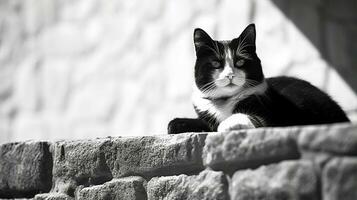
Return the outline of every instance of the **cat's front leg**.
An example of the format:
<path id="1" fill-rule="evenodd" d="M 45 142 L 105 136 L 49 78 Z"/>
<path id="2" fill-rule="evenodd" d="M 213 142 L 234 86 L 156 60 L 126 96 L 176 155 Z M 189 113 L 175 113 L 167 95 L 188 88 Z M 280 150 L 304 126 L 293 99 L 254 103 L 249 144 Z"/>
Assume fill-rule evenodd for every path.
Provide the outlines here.
<path id="1" fill-rule="evenodd" d="M 176 134 L 188 132 L 210 132 L 211 130 L 207 124 L 203 121 L 199 119 L 183 118 L 176 118 L 172 120 L 171 120 L 168 125 L 168 134 Z"/>
<path id="2" fill-rule="evenodd" d="M 254 124 L 253 124 L 249 118 L 249 116 L 244 114 L 238 113 L 236 114 L 234 114 L 223 121 L 219 124 L 217 131 L 220 132 L 224 132 L 233 130 L 246 129 L 255 128 Z"/>

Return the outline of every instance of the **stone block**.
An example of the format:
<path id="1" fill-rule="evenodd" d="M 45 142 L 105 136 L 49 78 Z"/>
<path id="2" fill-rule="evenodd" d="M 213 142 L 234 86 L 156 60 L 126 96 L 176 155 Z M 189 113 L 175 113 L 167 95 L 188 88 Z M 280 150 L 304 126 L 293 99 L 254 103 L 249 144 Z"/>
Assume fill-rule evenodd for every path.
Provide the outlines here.
<path id="1" fill-rule="evenodd" d="M 345 157 L 341 157 L 339 158 L 335 158 L 328 162 L 323 170 L 322 177 L 322 181 L 323 187 L 322 192 L 324 200 L 341 200 L 339 199 L 348 200 L 357 200 L 357 158 Z"/>
<path id="2" fill-rule="evenodd" d="M 112 142 L 117 148 L 117 156 L 115 162 L 114 171 L 113 173 L 115 177 L 121 177 L 136 174 L 146 177 L 173 175 L 195 172 L 205 169 L 202 163 L 202 152 L 207 134 L 203 133 L 189 133 L 187 134 L 153 136 L 126 138 L 120 138 Z"/>
<path id="3" fill-rule="evenodd" d="M 112 179 L 112 174 L 111 169 L 107 162 L 115 159 L 115 151 L 110 149 L 111 143 L 110 139 L 97 139 L 95 140 L 62 141 L 56 142 L 53 147 L 54 158 L 53 175 L 55 187 L 53 188 L 53 192 L 58 192 L 68 194 L 73 197 L 77 186 L 82 185 L 87 186 L 101 184 Z"/>
<path id="4" fill-rule="evenodd" d="M 53 174 L 55 181 L 54 192 L 61 192 L 73 196 L 77 186 L 81 185 L 85 186 L 102 184 L 114 178 L 118 178 L 126 176 L 137 175 L 149 178 L 154 176 L 173 175 L 184 173 L 198 172 L 204 168 L 202 162 L 202 151 L 204 143 L 207 134 L 189 134 L 136 137 L 116 138 L 107 138 L 92 140 L 66 141 L 59 141 L 54 144 L 54 167 Z"/>
<path id="5" fill-rule="evenodd" d="M 93 199 L 100 200 L 114 199 L 127 200 L 143 200 L 147 199 L 146 188 L 146 180 L 141 177 L 125 177 L 127 178 L 114 179 L 101 185 L 94 186 L 85 188 L 79 191 L 78 199 L 81 200 Z"/>
<path id="6" fill-rule="evenodd" d="M 224 200 L 229 199 L 228 192 L 228 183 L 226 178 L 224 174 L 221 172 L 206 170 L 197 175 L 189 176 L 185 175 L 162 177 L 155 177 L 150 180 L 147 185 L 148 198 L 149 200 L 160 199 L 164 199 L 177 200 L 181 199 L 200 200 Z"/>
<path id="7" fill-rule="evenodd" d="M 75 199 L 65 194 L 61 193 L 45 193 L 43 194 L 39 194 L 34 197 L 34 200 L 73 200 Z"/>
<path id="8" fill-rule="evenodd" d="M 299 134 L 298 143 L 301 148 L 304 149 L 316 151 L 330 152 L 331 153 L 353 155 L 357 155 L 357 124 L 344 123 L 346 124 L 339 124 L 328 126 L 314 126 L 308 127 L 301 129 L 301 133 Z"/>
<path id="9" fill-rule="evenodd" d="M 314 171 L 312 162 L 308 161 L 285 161 L 278 164 L 274 164 L 260 167 L 254 170 L 244 170 L 238 171 L 233 175 L 230 190 L 231 200 L 261 199 L 270 200 L 284 199 L 285 200 L 309 200 L 318 199 L 318 191 L 317 189 L 318 179 Z"/>
<path id="10" fill-rule="evenodd" d="M 316 169 L 315 170 L 318 174 L 320 177 L 322 170 L 326 164 L 330 159 L 334 157 L 334 155 L 332 154 L 327 153 L 323 152 L 305 151 L 302 151 L 301 154 L 302 154 L 301 159 L 306 160 L 312 161 Z"/>
<path id="11" fill-rule="evenodd" d="M 4 144 L 0 146 L 0 198 L 9 198 L 32 197 L 38 193 L 47 192 L 51 189 L 52 183 L 52 156 L 49 150 L 50 143 L 46 142 L 34 142 L 30 141 L 28 142 L 10 143 Z"/>
<path id="12" fill-rule="evenodd" d="M 290 159 L 295 159 L 300 157 L 295 138 L 298 133 L 298 128 L 283 129 L 279 128 L 273 129 L 268 128 L 266 129 L 256 129 L 235 131 L 226 133 L 215 133 L 207 135 L 206 143 L 203 154 L 203 159 L 204 165 L 212 168 L 216 170 L 221 170 L 233 172 L 238 169 L 250 168 L 283 160 Z"/>

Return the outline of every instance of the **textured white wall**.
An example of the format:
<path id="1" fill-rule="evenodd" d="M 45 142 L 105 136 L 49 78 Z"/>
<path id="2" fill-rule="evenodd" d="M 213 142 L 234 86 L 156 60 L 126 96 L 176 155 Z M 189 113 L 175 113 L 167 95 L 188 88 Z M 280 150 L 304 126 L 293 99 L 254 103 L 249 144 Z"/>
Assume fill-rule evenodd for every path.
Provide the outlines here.
<path id="1" fill-rule="evenodd" d="M 158 0 L 142 1 L 128 0 L 114 1 L 86 0 L 3 0 L 0 3 L 0 143 L 17 140 L 38 139 L 80 138 L 125 135 L 145 135 L 166 133 L 167 122 L 174 117 L 195 117 L 190 100 L 193 77 L 194 53 L 192 41 L 192 32 L 195 27 L 201 27 L 217 39 L 231 39 L 238 36 L 248 23 L 255 22 L 257 29 L 257 51 L 261 58 L 266 76 L 283 75 L 294 75 L 310 81 L 330 94 L 347 110 L 357 109 L 357 97 L 330 65 L 324 61 L 317 50 L 284 14 L 269 0 L 219 0 Z"/>

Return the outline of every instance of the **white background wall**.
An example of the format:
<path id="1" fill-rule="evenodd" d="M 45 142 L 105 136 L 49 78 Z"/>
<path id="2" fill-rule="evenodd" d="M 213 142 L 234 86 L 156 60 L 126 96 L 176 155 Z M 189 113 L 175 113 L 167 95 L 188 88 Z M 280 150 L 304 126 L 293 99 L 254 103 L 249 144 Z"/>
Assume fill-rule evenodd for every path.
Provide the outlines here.
<path id="1" fill-rule="evenodd" d="M 329 63 L 324 60 L 314 46 L 294 24 L 269 0 L 219 0 L 154 0 L 146 1 L 124 0 L 117 1 L 85 0 L 0 0 L 0 143 L 11 141 L 30 139 L 88 138 L 123 135 L 142 135 L 165 134 L 168 121 L 175 117 L 195 117 L 190 100 L 193 78 L 194 52 L 192 40 L 193 29 L 198 26 L 204 29 L 216 39 L 231 39 L 238 36 L 248 23 L 255 22 L 257 30 L 257 51 L 261 58 L 266 76 L 285 75 L 293 75 L 307 80 L 326 91 L 350 113 L 357 109 L 357 97 Z M 319 22 L 306 20 L 314 27 Z M 310 8 L 314 6 L 307 3 L 302 5 Z"/>

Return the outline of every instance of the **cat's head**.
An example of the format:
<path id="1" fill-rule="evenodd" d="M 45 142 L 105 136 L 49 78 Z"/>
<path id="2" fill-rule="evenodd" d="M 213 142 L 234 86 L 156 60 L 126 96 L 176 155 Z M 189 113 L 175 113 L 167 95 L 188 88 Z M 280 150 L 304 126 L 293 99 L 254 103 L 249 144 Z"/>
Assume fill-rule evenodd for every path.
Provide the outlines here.
<path id="1" fill-rule="evenodd" d="M 195 82 L 198 88 L 206 97 L 213 98 L 229 97 L 235 95 L 241 91 L 258 85 L 264 81 L 264 77 L 261 66 L 261 62 L 257 56 L 255 43 L 256 37 L 255 24 L 250 24 L 240 35 L 240 36 L 229 41 L 219 41 L 213 40 L 204 30 L 197 28 L 194 32 L 194 41 L 196 53 L 195 76 Z"/>

